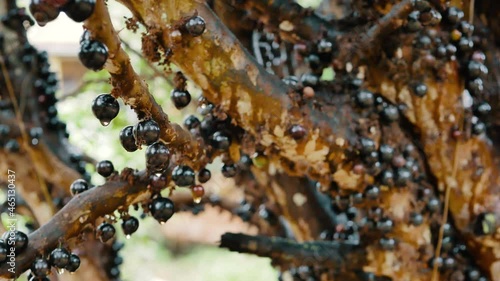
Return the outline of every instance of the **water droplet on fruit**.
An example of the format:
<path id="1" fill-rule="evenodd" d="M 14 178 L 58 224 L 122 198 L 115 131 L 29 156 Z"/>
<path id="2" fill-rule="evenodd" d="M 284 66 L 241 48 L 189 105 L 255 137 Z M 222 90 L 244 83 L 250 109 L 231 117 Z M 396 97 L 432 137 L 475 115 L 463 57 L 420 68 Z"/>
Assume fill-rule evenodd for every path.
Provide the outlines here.
<path id="1" fill-rule="evenodd" d="M 130 239 L 131 235 L 126 235 L 126 239 Z"/>
<path id="2" fill-rule="evenodd" d="M 193 197 L 194 204 L 195 203 L 197 204 L 201 202 L 202 198 L 203 197 Z"/>
<path id="3" fill-rule="evenodd" d="M 104 126 L 108 126 L 110 123 L 111 122 L 105 121 L 100 121 L 101 125 Z"/>
<path id="4" fill-rule="evenodd" d="M 64 273 L 66 271 L 64 269 L 58 268 L 57 271 L 58 274 L 60 275 Z"/>

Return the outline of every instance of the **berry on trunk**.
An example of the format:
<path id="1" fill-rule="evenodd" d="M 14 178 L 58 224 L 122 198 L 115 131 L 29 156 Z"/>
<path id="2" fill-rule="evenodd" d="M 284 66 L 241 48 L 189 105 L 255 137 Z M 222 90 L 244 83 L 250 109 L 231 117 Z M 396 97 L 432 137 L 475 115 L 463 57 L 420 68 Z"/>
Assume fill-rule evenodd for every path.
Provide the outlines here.
<path id="1" fill-rule="evenodd" d="M 42 258 L 37 258 L 32 264 L 30 270 L 31 268 L 31 273 L 35 276 L 41 278 L 45 277 L 50 274 L 51 267 L 49 263 L 46 259 Z"/>
<path id="2" fill-rule="evenodd" d="M 29 6 L 29 9 L 34 18 L 38 25 L 43 27 L 44 26 L 49 22 L 55 20 L 58 16 L 60 12 L 58 8 L 54 6 L 49 4 L 42 0 L 31 0 L 31 2 Z"/>
<path id="3" fill-rule="evenodd" d="M 180 110 L 181 109 L 185 107 L 189 104 L 191 100 L 191 96 L 189 92 L 177 89 L 173 89 L 171 93 L 171 99 L 174 104 L 175 107 Z"/>
<path id="4" fill-rule="evenodd" d="M 146 151 L 146 163 L 147 169 L 153 172 L 160 172 L 166 169 L 169 163 L 170 157 L 170 151 L 164 144 L 160 142 L 156 142 L 148 147 Z"/>
<path id="5" fill-rule="evenodd" d="M 60 269 L 63 269 L 69 264 L 70 254 L 66 249 L 62 248 L 56 248 L 51 252 L 50 257 L 50 263 L 51 265 Z"/>
<path id="6" fill-rule="evenodd" d="M 80 60 L 84 66 L 92 70 L 97 71 L 102 69 L 108 57 L 108 48 L 101 42 L 94 40 L 84 40 L 80 46 L 80 51 L 78 55 Z"/>
<path id="7" fill-rule="evenodd" d="M 133 126 L 126 126 L 128 127 L 124 127 L 120 132 L 120 136 L 119 134 L 120 141 L 124 149 L 129 152 L 133 152 L 137 150 L 138 148 L 133 132 Z"/>
<path id="8" fill-rule="evenodd" d="M 157 122 L 151 119 L 147 120 L 140 121 L 134 128 L 134 131 L 133 131 L 136 142 L 139 145 L 145 144 L 147 145 L 151 145 L 157 141 L 158 141 L 160 134 L 160 128 Z"/>
<path id="9" fill-rule="evenodd" d="M 188 20 L 185 25 L 186 30 L 193 36 L 198 36 L 202 35 L 205 30 L 206 24 L 203 18 L 199 16 L 195 16 Z"/>
<path id="10" fill-rule="evenodd" d="M 97 236 L 103 244 L 104 243 L 106 242 L 115 236 L 116 231 L 113 225 L 109 223 L 103 222 L 97 228 Z"/>
<path id="11" fill-rule="evenodd" d="M 71 184 L 70 189 L 72 195 L 75 195 L 83 192 L 89 189 L 89 185 L 88 184 L 85 180 L 81 179 L 77 179 Z"/>
<path id="12" fill-rule="evenodd" d="M 114 171 L 114 167 L 111 161 L 108 160 L 104 160 L 97 163 L 96 168 L 97 171 L 101 176 L 105 177 L 109 177 Z"/>
<path id="13" fill-rule="evenodd" d="M 149 206 L 152 215 L 158 222 L 162 224 L 164 223 L 171 218 L 174 213 L 174 203 L 168 198 L 160 197 L 156 197 L 158 198 L 153 199 Z"/>
<path id="14" fill-rule="evenodd" d="M 224 164 L 221 170 L 222 174 L 226 177 L 229 178 L 233 177 L 237 174 L 238 170 L 237 165 L 235 164 Z"/>
<path id="15" fill-rule="evenodd" d="M 139 223 L 138 219 L 132 216 L 128 216 L 130 217 L 123 218 L 122 225 L 121 223 L 122 229 L 127 238 L 130 238 L 130 235 L 137 231 L 138 227 L 139 227 Z"/>
<path id="16" fill-rule="evenodd" d="M 110 94 L 101 94 L 94 99 L 92 103 L 92 111 L 96 118 L 100 121 L 103 126 L 108 126 L 112 119 L 114 119 L 118 114 L 120 109 L 118 101 Z"/>
<path id="17" fill-rule="evenodd" d="M 178 165 L 173 169 L 172 174 L 172 179 L 178 187 L 185 187 L 190 186 L 194 183 L 195 179 L 195 174 L 192 168 L 188 166 L 182 165 Z"/>
<path id="18" fill-rule="evenodd" d="M 62 7 L 62 11 L 64 11 L 69 18 L 76 22 L 82 22 L 89 18 L 92 14 L 93 13 L 96 2 L 96 0 L 70 0 Z"/>
<path id="19" fill-rule="evenodd" d="M 80 267 L 80 263 L 81 263 L 80 259 L 77 255 L 73 254 L 72 253 L 69 259 L 69 262 L 66 267 L 66 269 L 70 272 L 74 272 Z"/>
<path id="20" fill-rule="evenodd" d="M 211 176 L 211 173 L 209 169 L 203 168 L 198 173 L 198 181 L 201 183 L 205 183 L 210 180 Z"/>

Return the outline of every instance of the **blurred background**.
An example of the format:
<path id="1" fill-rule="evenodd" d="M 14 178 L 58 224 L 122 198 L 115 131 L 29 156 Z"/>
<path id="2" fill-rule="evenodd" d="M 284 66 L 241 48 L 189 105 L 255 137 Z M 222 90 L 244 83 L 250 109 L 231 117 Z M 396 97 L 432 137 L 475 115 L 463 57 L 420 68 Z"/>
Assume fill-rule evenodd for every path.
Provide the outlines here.
<path id="1" fill-rule="evenodd" d="M 122 280 L 178 281 L 183 280 L 196 281 L 200 280 L 215 281 L 277 280 L 278 273 L 271 265 L 269 259 L 231 252 L 218 248 L 218 240 L 223 232 L 241 232 L 255 235 L 258 230 L 238 217 L 216 207 L 205 206 L 203 211 L 196 214 L 185 212 L 175 214 L 166 224 L 162 225 L 149 216 L 141 220 L 139 230 L 128 240 L 118 231 L 120 241 L 125 242 L 125 246 L 120 252 L 123 262 L 121 269 Z M 100 93 L 110 93 L 111 87 L 108 82 L 109 76 L 106 71 L 92 72 L 83 67 L 78 58 L 80 36 L 83 32 L 82 24 L 73 22 L 62 12 L 57 19 L 42 28 L 36 25 L 30 28 L 28 34 L 30 42 L 38 49 L 48 51 L 52 68 L 59 76 L 59 84 L 57 108 L 61 119 L 67 123 L 70 142 L 82 151 L 80 152 L 97 161 L 111 160 L 118 171 L 126 167 L 145 169 L 144 151 L 139 150 L 133 153 L 125 152 L 118 139 L 119 132 L 123 127 L 137 123 L 137 116 L 128 107 L 121 104 L 120 113 L 107 127 L 103 127 L 93 115 L 90 108 L 92 100 Z M 177 110 L 170 102 L 170 92 L 172 88 L 169 79 L 160 68 L 147 62 L 140 56 L 141 44 L 140 35 L 143 30 L 139 29 L 136 34 L 124 29 L 118 31 L 123 41 L 123 46 L 131 58 L 134 68 L 147 82 L 151 92 L 173 122 L 182 123 L 184 117 L 190 114 L 196 114 L 196 101 L 183 110 Z M 210 168 L 213 177 L 205 186 L 206 190 L 229 197 L 237 205 L 243 198 L 243 192 L 235 186 L 234 181 L 220 175 L 220 163 L 213 163 Z M 126 18 L 132 17 L 128 10 L 115 1 L 107 1 L 116 29 L 124 28 Z M 96 173 L 94 166 L 89 164 L 86 170 L 92 174 L 92 184 L 98 185 L 104 182 L 103 178 Z M 189 89 L 194 101 L 200 96 L 200 91 L 190 84 Z M 318 0 L 298 1 L 305 6 L 317 6 Z M 28 6 L 29 0 L 17 1 L 20 6 Z M 141 213 L 132 211 L 131 214 L 140 217 Z M 174 192 L 191 192 L 179 189 Z"/>

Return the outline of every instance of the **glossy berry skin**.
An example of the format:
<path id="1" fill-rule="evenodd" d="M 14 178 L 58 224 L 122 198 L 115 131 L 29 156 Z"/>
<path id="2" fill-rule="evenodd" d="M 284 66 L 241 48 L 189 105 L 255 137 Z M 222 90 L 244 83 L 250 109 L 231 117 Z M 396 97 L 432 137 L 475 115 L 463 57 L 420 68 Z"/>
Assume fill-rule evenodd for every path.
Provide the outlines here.
<path id="1" fill-rule="evenodd" d="M 193 115 L 189 115 L 184 121 L 184 126 L 189 130 L 199 127 L 201 122 L 200 121 L 197 117 Z"/>
<path id="2" fill-rule="evenodd" d="M 9 231 L 5 232 L 2 236 L 2 238 L 4 241 L 6 247 L 10 249 L 11 242 L 9 243 L 10 240 L 14 240 L 14 245 L 16 253 L 17 254 L 21 253 L 22 252 L 27 248 L 29 239 L 28 240 L 28 236 L 25 233 L 18 230 L 14 231 L 15 232 Z"/>
<path id="3" fill-rule="evenodd" d="M 160 197 L 156 197 L 158 198 L 153 199 L 149 206 L 152 215 L 159 223 L 163 223 L 170 219 L 173 216 L 174 212 L 174 203 L 168 198 Z"/>
<path id="4" fill-rule="evenodd" d="M 396 105 L 388 105 L 384 107 L 382 111 L 382 116 L 384 119 L 385 120 L 389 122 L 394 122 L 398 120 L 399 118 L 399 111 Z"/>
<path id="5" fill-rule="evenodd" d="M 120 109 L 118 101 L 110 94 L 101 94 L 94 99 L 92 103 L 92 110 L 95 117 L 100 121 L 102 125 L 107 126 L 111 120 L 115 118 L 118 114 Z"/>
<path id="6" fill-rule="evenodd" d="M 37 258 L 32 264 L 30 269 L 32 274 L 37 277 L 45 277 L 50 274 L 51 266 L 48 261 L 42 258 Z"/>
<path id="7" fill-rule="evenodd" d="M 195 174 L 192 168 L 188 166 L 182 165 L 178 165 L 173 169 L 172 174 L 172 179 L 177 186 L 181 187 L 185 187 L 193 185 L 195 180 Z"/>
<path id="8" fill-rule="evenodd" d="M 360 90 L 360 91 L 356 93 L 355 99 L 356 103 L 359 107 L 366 108 L 368 108 L 374 105 L 375 101 L 375 98 L 373 93 L 369 91 L 365 90 Z"/>
<path id="9" fill-rule="evenodd" d="M 109 223 L 103 222 L 97 228 L 97 235 L 102 243 L 104 243 L 113 238 L 116 232 L 115 228 L 113 225 Z"/>
<path id="10" fill-rule="evenodd" d="M 148 147 L 146 151 L 146 163 L 147 169 L 153 172 L 160 172 L 166 169 L 169 163 L 171 154 L 169 149 L 164 144 L 160 142 L 156 142 Z"/>
<path id="11" fill-rule="evenodd" d="M 89 18 L 92 14 L 93 13 L 96 2 L 96 0 L 71 0 L 67 2 L 67 4 L 62 7 L 62 9 L 66 14 L 71 19 L 76 22 L 82 22 Z"/>
<path id="12" fill-rule="evenodd" d="M 209 169 L 203 168 L 198 173 L 198 181 L 201 183 L 205 183 L 210 180 L 211 176 L 211 173 Z"/>
<path id="13" fill-rule="evenodd" d="M 199 16 L 195 16 L 188 20 L 185 25 L 186 30 L 193 36 L 198 36 L 202 35 L 205 30 L 206 24 L 203 18 Z"/>
<path id="14" fill-rule="evenodd" d="M 423 83 L 417 83 L 413 88 L 413 92 L 416 96 L 420 97 L 424 97 L 427 93 L 427 86 Z"/>
<path id="15" fill-rule="evenodd" d="M 73 254 L 71 254 L 69 259 L 69 263 L 66 265 L 65 269 L 69 271 L 70 272 L 74 272 L 80 267 L 80 263 L 81 263 L 80 259 L 77 255 Z"/>
<path id="16" fill-rule="evenodd" d="M 102 69 L 108 57 L 108 50 L 106 46 L 102 43 L 98 41 L 94 40 L 90 40 L 86 41 L 83 41 L 80 46 L 80 51 L 78 55 L 80 60 L 84 66 L 92 70 L 97 71 Z"/>
<path id="17" fill-rule="evenodd" d="M 62 269 L 63 269 L 69 264 L 70 254 L 68 251 L 62 248 L 56 248 L 51 252 L 50 257 L 50 264 L 55 267 Z"/>
<path id="18" fill-rule="evenodd" d="M 235 176 L 237 173 L 238 172 L 238 168 L 236 164 L 224 164 L 221 170 L 222 173 L 224 177 L 230 178 Z"/>
<path id="19" fill-rule="evenodd" d="M 103 160 L 103 161 L 98 162 L 96 166 L 96 170 L 101 176 L 105 177 L 109 177 L 114 171 L 114 167 L 111 161 L 107 160 Z"/>
<path id="20" fill-rule="evenodd" d="M 294 124 L 296 125 L 292 125 L 289 129 L 289 133 L 292 138 L 296 140 L 299 140 L 305 137 L 307 133 L 307 132 L 303 126 L 298 124 Z"/>
<path id="21" fill-rule="evenodd" d="M 121 226 L 122 226 L 122 229 L 125 235 L 130 235 L 137 231 L 138 227 L 139 227 L 139 223 L 138 219 L 132 216 L 130 216 L 128 217 L 123 219 Z"/>
<path id="22" fill-rule="evenodd" d="M 189 92 L 187 91 L 183 91 L 178 89 L 174 89 L 171 93 L 171 99 L 175 107 L 180 110 L 181 109 L 185 107 L 189 104 L 191 100 L 191 96 Z"/>
<path id="23" fill-rule="evenodd" d="M 128 126 L 123 128 L 120 132 L 119 138 L 122 145 L 125 150 L 129 152 L 133 152 L 137 150 L 138 148 L 133 132 L 133 126 Z"/>
<path id="24" fill-rule="evenodd" d="M 51 5 L 42 0 L 31 0 L 29 7 L 29 9 L 34 18 L 38 25 L 43 27 L 44 26 L 49 22 L 55 20 L 58 16 L 60 12 L 58 8 Z"/>
<path id="25" fill-rule="evenodd" d="M 375 151 L 376 151 L 376 147 L 375 143 L 372 139 L 368 138 L 361 138 L 360 141 L 360 152 L 365 155 L 367 155 Z"/>
<path id="26" fill-rule="evenodd" d="M 365 192 L 364 193 L 366 198 L 374 200 L 379 198 L 380 194 L 380 189 L 378 186 L 374 185 L 369 185 L 365 190 Z"/>
<path id="27" fill-rule="evenodd" d="M 158 141 L 160 134 L 160 128 L 157 122 L 151 119 L 147 120 L 140 121 L 134 128 L 134 131 L 133 131 L 136 142 L 140 145 L 144 143 L 147 145 L 151 145 L 157 141 Z"/>
<path id="28" fill-rule="evenodd" d="M 79 194 L 89 189 L 89 185 L 88 184 L 85 180 L 81 179 L 77 179 L 71 184 L 70 189 L 71 192 L 73 196 L 77 194 Z"/>
<path id="29" fill-rule="evenodd" d="M 231 144 L 231 139 L 230 135 L 222 131 L 217 131 L 212 135 L 211 140 L 211 144 L 215 149 L 223 151 L 228 150 Z"/>

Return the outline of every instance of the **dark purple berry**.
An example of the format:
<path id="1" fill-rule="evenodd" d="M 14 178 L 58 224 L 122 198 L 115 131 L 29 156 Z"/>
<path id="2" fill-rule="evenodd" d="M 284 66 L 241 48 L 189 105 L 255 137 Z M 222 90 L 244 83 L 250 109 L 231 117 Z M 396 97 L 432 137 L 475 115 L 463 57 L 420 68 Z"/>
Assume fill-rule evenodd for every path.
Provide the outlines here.
<path id="1" fill-rule="evenodd" d="M 369 185 L 365 190 L 364 194 L 366 198 L 374 200 L 379 198 L 380 194 L 380 189 L 378 186 L 374 185 Z"/>
<path id="2" fill-rule="evenodd" d="M 189 115 L 184 121 L 184 126 L 189 130 L 199 127 L 201 122 L 200 121 L 197 117 L 193 115 Z"/>
<path id="3" fill-rule="evenodd" d="M 70 0 L 62 7 L 62 11 L 64 11 L 69 18 L 76 22 L 82 22 L 89 18 L 92 14 L 93 13 L 96 2 L 96 0 Z"/>
<path id="4" fill-rule="evenodd" d="M 472 127 L 472 133 L 475 135 L 479 135 L 483 134 L 486 130 L 486 124 L 480 121 L 477 121 Z"/>
<path id="5" fill-rule="evenodd" d="M 424 97 L 427 93 L 427 86 L 423 83 L 416 83 L 413 88 L 413 92 L 416 96 L 420 97 Z"/>
<path id="6" fill-rule="evenodd" d="M 89 189 L 89 185 L 88 184 L 85 180 L 81 179 L 77 179 L 71 184 L 70 189 L 71 192 L 73 196 L 81 193 L 88 190 Z"/>
<path id="7" fill-rule="evenodd" d="M 160 223 L 164 223 L 172 217 L 174 213 L 174 203 L 168 198 L 160 197 L 156 197 L 158 198 L 153 199 L 149 206 L 149 208 L 153 217 Z"/>
<path id="8" fill-rule="evenodd" d="M 355 98 L 357 105 L 363 108 L 367 108 L 373 106 L 375 102 L 375 98 L 373 93 L 367 90 L 361 90 L 357 92 Z"/>
<path id="9" fill-rule="evenodd" d="M 100 121 L 103 126 L 106 126 L 118 115 L 120 108 L 118 101 L 110 94 L 101 94 L 94 99 L 92 103 L 92 109 L 94 116 Z"/>
<path id="10" fill-rule="evenodd" d="M 121 226 L 123 231 L 126 236 L 129 236 L 135 232 L 136 232 L 139 226 L 139 222 L 138 219 L 132 216 L 130 216 L 128 217 L 123 219 Z"/>
<path id="11" fill-rule="evenodd" d="M 160 134 L 160 128 L 157 122 L 151 119 L 147 120 L 140 121 L 134 128 L 134 131 L 133 131 L 136 142 L 138 145 L 142 145 L 144 143 L 147 145 L 151 145 L 156 142 L 158 141 Z"/>
<path id="12" fill-rule="evenodd" d="M 171 154 L 169 149 L 164 144 L 160 142 L 156 142 L 148 147 L 145 154 L 146 156 L 146 163 L 147 169 L 155 173 L 160 172 L 166 169 L 169 163 Z"/>
<path id="13" fill-rule="evenodd" d="M 441 203 L 440 203 L 439 199 L 435 198 L 430 198 L 427 204 L 427 208 L 429 211 L 434 213 L 435 212 L 439 211 Z"/>
<path id="14" fill-rule="evenodd" d="M 477 61 L 470 61 L 467 68 L 469 76 L 472 78 L 484 78 L 488 73 L 488 69 L 484 64 Z"/>
<path id="15" fill-rule="evenodd" d="M 84 66 L 95 71 L 102 69 L 108 57 L 108 48 L 102 43 L 98 41 L 92 40 L 87 41 L 83 41 L 80 46 L 79 58 Z"/>
<path id="16" fill-rule="evenodd" d="M 51 252 L 50 257 L 50 264 L 55 267 L 62 269 L 63 269 L 69 264 L 70 254 L 66 249 L 62 248 L 56 248 Z"/>
<path id="17" fill-rule="evenodd" d="M 423 27 L 423 26 L 419 19 L 420 17 L 420 12 L 418 11 L 414 11 L 410 13 L 407 18 L 407 22 L 406 27 L 407 31 L 412 32 L 416 32 L 422 29 Z"/>
<path id="18" fill-rule="evenodd" d="M 228 150 L 231 144 L 231 139 L 230 135 L 222 131 L 217 131 L 212 135 L 211 140 L 211 145 L 216 149 L 223 151 Z"/>
<path id="19" fill-rule="evenodd" d="M 238 172 L 238 168 L 236 164 L 224 164 L 222 167 L 221 171 L 223 175 L 224 176 L 228 178 L 234 177 L 237 173 Z"/>
<path id="20" fill-rule="evenodd" d="M 384 237 L 380 239 L 379 242 L 381 246 L 384 250 L 394 250 L 396 246 L 396 242 L 395 239 L 391 238 L 386 238 Z"/>
<path id="21" fill-rule="evenodd" d="M 480 78 L 476 78 L 474 79 L 469 81 L 468 84 L 467 88 L 470 92 L 472 95 L 477 96 L 483 93 L 484 89 L 484 83 L 482 79 Z"/>
<path id="22" fill-rule="evenodd" d="M 377 229 L 382 232 L 385 233 L 386 233 L 390 232 L 393 228 L 394 224 L 392 220 L 388 218 L 383 218 L 377 222 Z"/>
<path id="23" fill-rule="evenodd" d="M 394 156 L 394 153 L 395 151 L 393 147 L 387 144 L 382 144 L 379 148 L 379 152 L 380 160 L 386 162 L 391 162 Z"/>
<path id="24" fill-rule="evenodd" d="M 37 277 L 45 277 L 50 274 L 51 270 L 51 267 L 49 263 L 46 259 L 41 258 L 37 258 L 32 264 L 30 269 L 32 274 Z"/>
<path id="25" fill-rule="evenodd" d="M 198 36 L 202 35 L 205 30 L 206 24 L 203 18 L 199 16 L 195 16 L 188 20 L 185 25 L 186 30 L 193 36 Z"/>
<path id="26" fill-rule="evenodd" d="M 103 161 L 98 162 L 96 166 L 96 170 L 101 176 L 105 177 L 109 177 L 114 171 L 114 167 L 111 161 L 107 160 L 103 160 Z"/>
<path id="27" fill-rule="evenodd" d="M 371 153 L 372 152 L 376 151 L 376 147 L 375 143 L 372 139 L 368 138 L 361 138 L 360 141 L 360 152 L 365 155 L 367 155 Z"/>
<path id="28" fill-rule="evenodd" d="M 490 113 L 492 109 L 489 103 L 485 102 L 482 102 L 478 104 L 475 110 L 475 112 L 478 116 L 485 117 Z"/>
<path id="29" fill-rule="evenodd" d="M 97 236 L 100 240 L 103 244 L 104 243 L 113 238 L 115 234 L 116 231 L 114 226 L 113 225 L 109 223 L 103 222 L 97 228 Z"/>
<path id="30" fill-rule="evenodd" d="M 301 79 L 302 84 L 305 88 L 305 86 L 316 87 L 319 82 L 319 77 L 311 73 L 308 73 L 303 75 L 302 74 Z"/>
<path id="31" fill-rule="evenodd" d="M 69 262 L 65 268 L 67 270 L 70 272 L 74 272 L 80 267 L 80 263 L 81 263 L 80 259 L 77 255 L 73 254 L 71 254 L 69 260 Z"/>
<path id="32" fill-rule="evenodd" d="M 422 215 L 418 213 L 412 213 L 410 216 L 410 220 L 413 225 L 418 226 L 422 225 L 424 221 L 424 219 Z"/>
<path id="33" fill-rule="evenodd" d="M 185 107 L 189 104 L 191 100 L 191 96 L 189 92 L 187 90 L 185 91 L 177 89 L 173 89 L 171 93 L 171 99 L 174 104 L 175 107 L 180 110 L 181 109 Z"/>
<path id="34" fill-rule="evenodd" d="M 133 132 L 133 126 L 126 126 L 128 127 L 124 127 L 120 132 L 120 136 L 119 134 L 120 141 L 124 149 L 129 152 L 133 152 L 137 150 L 138 148 Z"/>
<path id="35" fill-rule="evenodd" d="M 31 0 L 31 2 L 29 6 L 29 9 L 35 20 L 39 26 L 44 26 L 49 22 L 55 20 L 58 16 L 60 12 L 58 8 L 54 6 L 47 3 L 47 1 L 41 0 Z"/>
<path id="36" fill-rule="evenodd" d="M 399 111 L 397 106 L 388 104 L 390 105 L 385 106 L 382 111 L 382 116 L 384 119 L 385 120 L 389 122 L 394 122 L 398 120 L 399 118 Z"/>
<path id="37" fill-rule="evenodd" d="M 305 137 L 307 133 L 307 132 L 303 126 L 298 124 L 297 124 L 290 126 L 289 132 L 290 136 L 296 140 L 299 140 Z"/>
<path id="38" fill-rule="evenodd" d="M 198 173 L 198 181 L 201 183 L 205 183 L 210 180 L 211 176 L 211 173 L 209 169 L 203 168 Z"/>
<path id="39" fill-rule="evenodd" d="M 446 12 L 446 19 L 452 24 L 456 24 L 460 22 L 464 17 L 464 12 L 458 8 L 456 7 L 450 7 Z"/>
<path id="40" fill-rule="evenodd" d="M 183 165 L 179 165 L 174 168 L 172 172 L 172 179 L 177 186 L 181 187 L 185 187 L 193 185 L 195 181 L 195 174 L 192 168 L 188 166 Z"/>
<path id="41" fill-rule="evenodd" d="M 394 177 L 394 182 L 396 186 L 401 187 L 405 187 L 411 179 L 412 176 L 410 170 L 409 170 L 406 168 L 400 168 L 396 169 Z"/>

